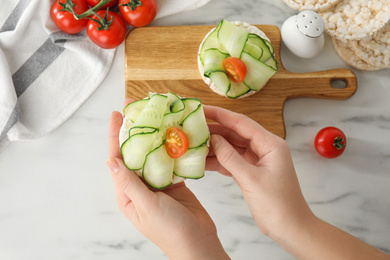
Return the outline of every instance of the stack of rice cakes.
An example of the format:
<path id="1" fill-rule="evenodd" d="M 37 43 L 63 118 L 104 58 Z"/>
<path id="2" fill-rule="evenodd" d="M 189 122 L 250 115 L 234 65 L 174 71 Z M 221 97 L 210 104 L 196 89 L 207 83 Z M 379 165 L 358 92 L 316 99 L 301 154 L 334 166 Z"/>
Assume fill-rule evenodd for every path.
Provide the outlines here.
<path id="1" fill-rule="evenodd" d="M 390 68 L 390 0 L 289 0 L 283 0 L 289 7 L 299 10 L 304 10 L 308 9 L 318 12 L 325 22 L 326 31 L 332 38 L 334 47 L 338 55 L 348 64 L 356 69 L 365 70 L 378 70 Z"/>

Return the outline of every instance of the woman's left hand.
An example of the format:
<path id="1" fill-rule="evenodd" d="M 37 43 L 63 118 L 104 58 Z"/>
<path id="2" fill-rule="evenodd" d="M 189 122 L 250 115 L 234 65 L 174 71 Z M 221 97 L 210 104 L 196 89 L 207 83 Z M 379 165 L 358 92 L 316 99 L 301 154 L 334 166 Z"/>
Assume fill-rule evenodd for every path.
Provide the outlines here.
<path id="1" fill-rule="evenodd" d="M 137 229 L 160 248 L 171 259 L 229 259 L 222 246 L 219 240 L 214 222 L 192 192 L 187 188 L 184 182 L 170 186 L 161 190 L 155 190 L 146 185 L 133 171 L 131 171 L 124 165 L 120 151 L 119 138 L 119 133 L 123 118 L 120 112 L 113 112 L 111 115 L 109 131 L 109 158 L 107 164 L 111 170 L 112 177 L 116 191 L 118 204 L 121 211 L 133 224 Z"/>

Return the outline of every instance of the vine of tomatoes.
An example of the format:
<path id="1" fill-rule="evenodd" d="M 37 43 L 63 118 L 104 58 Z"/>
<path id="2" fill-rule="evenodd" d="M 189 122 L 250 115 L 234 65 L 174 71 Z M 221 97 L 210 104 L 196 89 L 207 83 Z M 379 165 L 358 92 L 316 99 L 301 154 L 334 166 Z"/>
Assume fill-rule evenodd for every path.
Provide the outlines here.
<path id="1" fill-rule="evenodd" d="M 157 13 L 157 4 L 156 0 L 118 0 L 102 0 L 55 0 L 51 8 L 50 13 L 52 19 L 59 29 L 64 32 L 70 34 L 76 34 L 86 29 L 88 37 L 96 44 L 103 48 L 109 49 L 118 47 L 125 39 L 127 31 L 126 23 L 134 27 L 141 27 L 150 24 L 154 19 Z M 117 4 L 119 8 L 119 14 L 109 9 L 116 6 Z"/>

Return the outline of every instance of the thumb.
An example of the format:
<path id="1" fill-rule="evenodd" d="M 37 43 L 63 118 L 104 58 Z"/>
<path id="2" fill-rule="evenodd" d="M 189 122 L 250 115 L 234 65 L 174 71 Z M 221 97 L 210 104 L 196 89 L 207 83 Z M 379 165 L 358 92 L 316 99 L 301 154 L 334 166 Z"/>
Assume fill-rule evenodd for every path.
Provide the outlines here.
<path id="1" fill-rule="evenodd" d="M 149 189 L 135 173 L 135 172 L 131 171 L 126 167 L 121 159 L 115 158 L 111 158 L 106 161 L 108 167 L 110 168 L 113 181 L 115 188 L 118 193 L 124 193 L 135 205 L 142 204 L 150 198 L 153 194 Z"/>
<path id="2" fill-rule="evenodd" d="M 236 177 L 237 173 L 242 171 L 244 166 L 248 163 L 234 148 L 226 139 L 219 135 L 215 134 L 211 136 L 211 144 L 214 150 L 216 156 L 220 164 L 234 176 L 232 177 Z"/>

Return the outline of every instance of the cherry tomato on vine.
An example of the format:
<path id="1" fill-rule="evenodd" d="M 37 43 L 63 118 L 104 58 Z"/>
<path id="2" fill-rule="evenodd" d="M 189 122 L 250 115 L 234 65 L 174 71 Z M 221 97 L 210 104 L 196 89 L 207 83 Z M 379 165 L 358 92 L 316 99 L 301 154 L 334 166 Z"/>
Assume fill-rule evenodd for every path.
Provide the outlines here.
<path id="1" fill-rule="evenodd" d="M 167 131 L 166 136 L 165 147 L 168 154 L 171 158 L 178 158 L 184 154 L 188 149 L 189 143 L 187 135 L 181 130 L 179 129 L 174 127 L 170 127 Z"/>
<path id="2" fill-rule="evenodd" d="M 230 79 L 237 83 L 239 83 L 243 81 L 246 75 L 247 69 L 245 64 L 241 59 L 234 57 L 229 57 L 224 60 L 223 63 L 224 68 L 225 68 Z"/>
<path id="3" fill-rule="evenodd" d="M 118 0 L 111 0 L 109 3 L 100 8 L 100 10 L 110 8 L 114 6 L 118 3 Z M 101 0 L 85 0 L 87 1 L 89 5 L 93 7 L 97 5 Z"/>
<path id="4" fill-rule="evenodd" d="M 147 25 L 153 21 L 157 13 L 157 0 L 119 0 L 119 8 L 122 15 L 126 22 L 130 25 L 136 27 L 141 27 Z"/>
<path id="5" fill-rule="evenodd" d="M 51 8 L 50 14 L 52 19 L 59 29 L 66 33 L 71 34 L 75 34 L 81 31 L 87 26 L 88 20 L 86 19 L 82 19 L 78 20 L 74 18 L 71 12 L 65 11 L 61 11 L 63 8 L 62 4 L 63 6 L 67 0 L 56 0 L 53 4 Z M 74 4 L 73 8 L 76 14 L 80 14 L 83 13 L 89 9 L 89 7 L 85 0 L 72 0 Z"/>
<path id="6" fill-rule="evenodd" d="M 344 151 L 346 147 L 347 142 L 345 134 L 339 129 L 335 127 L 325 127 L 318 132 L 315 138 L 314 144 L 316 149 L 319 154 L 326 158 L 334 158 L 340 156 Z"/>
<path id="7" fill-rule="evenodd" d="M 110 11 L 101 10 L 95 13 L 100 17 L 95 16 L 97 15 L 92 16 L 87 25 L 87 33 L 89 37 L 94 43 L 103 48 L 108 49 L 115 48 L 119 46 L 124 40 L 126 36 L 127 31 L 126 24 L 120 16 L 114 12 Z"/>

